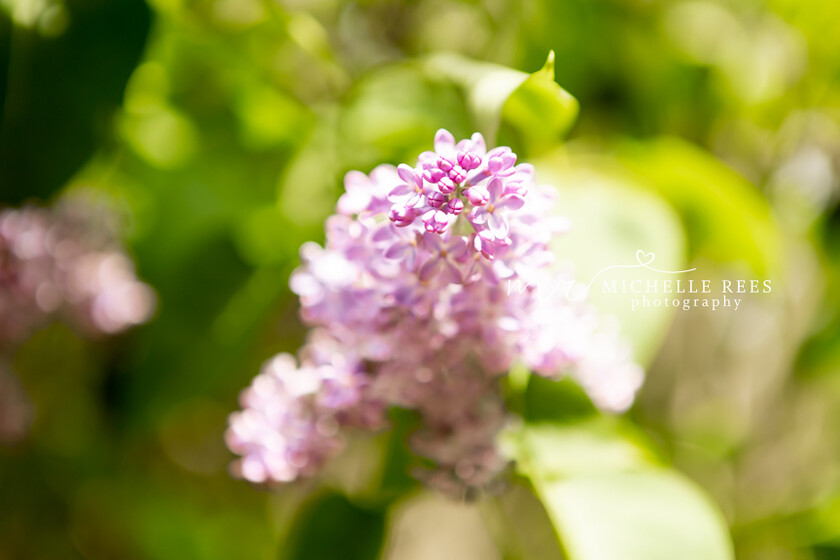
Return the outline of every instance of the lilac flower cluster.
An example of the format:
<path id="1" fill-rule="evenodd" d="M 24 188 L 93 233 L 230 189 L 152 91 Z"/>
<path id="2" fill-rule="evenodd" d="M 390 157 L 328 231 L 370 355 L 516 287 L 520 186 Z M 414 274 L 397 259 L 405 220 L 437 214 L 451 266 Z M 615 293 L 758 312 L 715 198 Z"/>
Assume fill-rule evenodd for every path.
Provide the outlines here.
<path id="1" fill-rule="evenodd" d="M 600 407 L 617 411 L 629 407 L 643 375 L 615 334 L 600 327 L 596 313 L 585 304 L 538 293 L 538 286 L 550 284 L 550 238 L 568 227 L 565 220 L 548 215 L 556 191 L 535 184 L 533 166 L 516 163 L 516 155 L 505 147 L 488 150 L 480 133 L 456 143 L 449 131 L 438 131 L 433 151 L 422 153 L 415 165 L 379 166 L 369 175 L 350 171 L 335 214 L 326 221 L 326 246 L 308 243 L 301 248 L 302 266 L 292 275 L 291 288 L 300 296 L 303 320 L 314 328 L 300 354 L 300 366 L 289 354 L 273 358 L 242 396 L 243 411 L 233 414 L 227 434 L 228 447 L 243 457 L 233 465 L 237 475 L 254 482 L 282 482 L 313 474 L 340 449 L 342 427 L 375 429 L 385 424 L 385 412 L 391 405 L 412 409 L 421 416 L 423 428 L 413 436 L 412 449 L 434 461 L 438 470 L 425 474 L 430 483 L 452 494 L 487 486 L 505 465 L 494 440 L 506 417 L 497 381 L 519 360 L 537 374 L 554 377 L 567 373 L 575 377 Z M 509 289 L 514 279 L 522 289 Z"/>
<path id="2" fill-rule="evenodd" d="M 63 318 L 87 335 L 114 334 L 148 319 L 153 309 L 155 300 L 152 290 L 136 278 L 132 263 L 106 229 L 95 227 L 87 213 L 90 209 L 86 203 L 65 201 L 58 210 L 30 207 L 0 210 L 0 346 L 8 349 L 23 340 L 37 328 L 57 317 Z"/>
<path id="3" fill-rule="evenodd" d="M 114 238 L 110 229 L 103 226 L 102 215 L 95 215 L 96 206 L 84 198 L 63 199 L 55 210 L 30 206 L 19 209 L 0 209 L 0 444 L 13 444 L 24 438 L 33 412 L 25 392 L 10 365 L 14 350 L 36 330 L 55 319 L 63 319 L 85 336 L 96 337 L 118 333 L 149 318 L 154 308 L 155 298 L 153 290 L 135 277 L 133 264 Z"/>

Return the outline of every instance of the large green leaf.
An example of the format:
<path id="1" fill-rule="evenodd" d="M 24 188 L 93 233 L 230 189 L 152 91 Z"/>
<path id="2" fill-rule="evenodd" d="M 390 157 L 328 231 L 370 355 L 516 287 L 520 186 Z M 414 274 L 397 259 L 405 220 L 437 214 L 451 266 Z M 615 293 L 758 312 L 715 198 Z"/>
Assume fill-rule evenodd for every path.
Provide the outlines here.
<path id="1" fill-rule="evenodd" d="M 530 423 L 521 428 L 505 433 L 503 441 L 517 460 L 521 470 L 535 481 L 547 482 L 595 474 L 606 474 L 636 470 L 643 468 L 660 468 L 663 462 L 650 448 L 644 435 L 631 424 L 617 418 L 600 416 L 569 424 L 543 423 Z"/>
<path id="2" fill-rule="evenodd" d="M 430 75 L 447 79 L 461 86 L 465 91 L 468 104 L 478 128 L 492 144 L 502 130 L 504 143 L 533 154 L 551 147 L 571 128 L 579 111 L 578 101 L 554 81 L 554 53 L 551 51 L 544 66 L 533 75 L 490 63 L 475 61 L 456 54 L 437 54 L 427 58 L 426 67 Z"/>
<path id="3" fill-rule="evenodd" d="M 730 560 L 734 557 L 725 522 L 714 504 L 691 482 L 682 475 L 664 467 L 644 442 L 644 437 L 617 421 L 601 419 L 571 426 L 528 425 L 508 437 L 509 447 L 517 458 L 520 471 L 530 479 L 553 524 L 567 556 L 572 560 Z"/>
<path id="4" fill-rule="evenodd" d="M 539 492 L 555 525 L 561 534 L 565 548 L 571 560 L 674 560 L 724 560 L 734 558 L 724 523 L 707 498 L 683 476 L 668 470 L 595 475 L 546 483 L 539 486 Z"/>
<path id="5" fill-rule="evenodd" d="M 282 544 L 279 556 L 280 560 L 331 560 L 339 558 L 350 560 L 374 560 L 379 557 L 385 524 L 385 511 L 381 509 L 361 507 L 339 494 L 328 494 L 314 499 L 296 518 L 290 530 L 288 540 Z"/>
<path id="6" fill-rule="evenodd" d="M 620 161 L 640 178 L 639 184 L 650 188 L 668 200 L 680 214 L 687 230 L 691 257 L 702 256 L 735 265 L 746 265 L 757 275 L 770 274 L 778 268 L 779 234 L 768 203 L 754 185 L 709 153 L 678 138 L 662 138 L 648 142 L 626 141 L 618 145 L 617 153 Z"/>
<path id="7" fill-rule="evenodd" d="M 571 228 L 567 233 L 555 237 L 551 245 L 560 265 L 572 265 L 576 281 L 589 285 L 589 301 L 605 315 L 614 316 L 620 323 L 622 336 L 633 346 L 635 360 L 645 366 L 654 358 L 674 316 L 674 307 L 642 307 L 638 295 L 610 292 L 612 283 L 637 279 L 641 281 L 687 278 L 685 274 L 668 274 L 638 266 L 637 251 L 655 256 L 650 268 L 668 271 L 686 270 L 685 235 L 679 217 L 662 197 L 652 194 L 632 176 L 618 168 L 607 158 L 587 158 L 554 152 L 535 162 L 540 181 L 554 184 L 560 192 L 554 212 L 570 220 Z"/>
<path id="8" fill-rule="evenodd" d="M 553 146 L 573 126 L 579 111 L 579 105 L 577 100 L 555 82 L 554 63 L 554 52 L 552 51 L 541 69 L 531 75 L 515 89 L 502 106 L 500 138 L 500 144 L 521 145 L 530 154 L 543 151 Z"/>

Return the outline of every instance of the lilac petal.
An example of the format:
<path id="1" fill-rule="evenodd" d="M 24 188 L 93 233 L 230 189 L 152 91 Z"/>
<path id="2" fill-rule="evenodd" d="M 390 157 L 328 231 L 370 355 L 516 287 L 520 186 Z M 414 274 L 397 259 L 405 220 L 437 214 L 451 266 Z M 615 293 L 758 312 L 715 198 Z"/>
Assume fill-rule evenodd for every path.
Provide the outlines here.
<path id="1" fill-rule="evenodd" d="M 410 208 L 414 208 L 422 201 L 424 197 L 422 192 L 414 192 L 407 201 L 405 205 Z"/>
<path id="2" fill-rule="evenodd" d="M 507 221 L 497 213 L 494 212 L 489 214 L 487 225 L 491 233 L 498 239 L 503 239 L 508 236 L 509 228 Z"/>
<path id="3" fill-rule="evenodd" d="M 490 196 L 490 200 L 494 203 L 500 198 L 503 192 L 503 185 L 501 180 L 494 178 L 488 186 L 487 190 Z"/>
<path id="4" fill-rule="evenodd" d="M 466 184 L 469 185 L 476 185 L 481 183 L 490 177 L 492 177 L 492 173 L 487 170 L 485 166 L 481 166 L 475 170 L 467 177 Z"/>
<path id="5" fill-rule="evenodd" d="M 479 225 L 480 226 L 486 224 L 489 214 L 485 209 L 481 208 L 474 208 L 469 215 L 469 221 L 475 225 Z"/>
<path id="6" fill-rule="evenodd" d="M 523 197 L 527 195 L 528 191 L 527 187 L 522 183 L 518 181 L 508 181 L 507 185 L 505 190 L 507 194 L 515 194 Z"/>
<path id="7" fill-rule="evenodd" d="M 437 167 L 431 167 L 424 170 L 423 174 L 423 178 L 426 182 L 434 184 L 439 182 L 446 175 L 443 170 L 442 170 Z"/>
<path id="8" fill-rule="evenodd" d="M 516 173 L 517 179 L 520 179 L 524 181 L 530 181 L 534 179 L 535 175 L 535 170 L 532 164 L 524 163 L 519 165 L 516 169 Z"/>
<path id="9" fill-rule="evenodd" d="M 446 153 L 454 149 L 455 141 L 453 135 L 445 129 L 441 128 L 437 132 L 435 136 L 434 143 L 435 151 L 439 153 Z"/>
<path id="10" fill-rule="evenodd" d="M 437 153 L 433 151 L 426 151 L 421 153 L 418 157 L 418 161 L 423 169 L 428 169 L 436 166 L 436 162 L 438 157 Z"/>
<path id="11" fill-rule="evenodd" d="M 483 268 L 483 276 L 482 280 L 487 284 L 495 286 L 499 284 L 500 280 L 494 272 L 493 269 L 485 265 Z"/>
<path id="12" fill-rule="evenodd" d="M 525 202 L 521 196 L 515 195 L 506 195 L 498 202 L 495 205 L 497 209 L 517 210 L 521 209 Z"/>
<path id="13" fill-rule="evenodd" d="M 439 255 L 430 259 L 423 264 L 418 272 L 418 276 L 421 281 L 425 282 L 431 279 L 438 271 L 440 267 L 441 263 L 441 258 Z"/>
<path id="14" fill-rule="evenodd" d="M 410 185 L 414 184 L 415 185 L 421 186 L 421 184 L 418 184 L 418 178 L 414 171 L 411 167 L 406 164 L 400 164 L 397 169 L 398 176 L 404 181 Z"/>
<path id="15" fill-rule="evenodd" d="M 473 243 L 475 250 L 481 253 L 486 259 L 493 260 L 495 256 L 495 245 L 492 239 L 484 236 L 487 235 L 483 232 L 475 236 Z"/>
<path id="16" fill-rule="evenodd" d="M 393 165 L 387 164 L 380 164 L 370 172 L 370 179 L 375 183 L 382 183 L 395 182 L 396 169 Z"/>
<path id="17" fill-rule="evenodd" d="M 496 260 L 493 264 L 493 269 L 497 277 L 504 279 L 512 278 L 515 274 L 515 270 L 511 268 L 501 260 Z"/>
<path id="18" fill-rule="evenodd" d="M 391 223 L 386 223 L 376 230 L 371 239 L 376 243 L 380 243 L 392 239 L 397 235 Z"/>
<path id="19" fill-rule="evenodd" d="M 477 280 L 480 275 L 481 267 L 479 266 L 480 254 L 476 254 L 474 258 L 470 259 L 470 262 L 464 275 L 464 284 L 471 283 Z"/>
<path id="20" fill-rule="evenodd" d="M 471 151 L 477 152 L 481 153 L 486 152 L 486 143 L 484 138 L 481 133 L 475 132 L 471 138 L 472 142 L 472 146 Z"/>
<path id="21" fill-rule="evenodd" d="M 296 271 L 290 278 L 290 287 L 292 292 L 302 297 L 312 297 L 320 295 L 324 290 L 322 284 L 310 274 Z"/>
<path id="22" fill-rule="evenodd" d="M 264 482 L 268 479 L 269 475 L 268 471 L 264 463 L 252 455 L 247 455 L 239 463 L 240 476 L 246 480 L 259 484 Z"/>
<path id="23" fill-rule="evenodd" d="M 442 239 L 439 235 L 423 234 L 421 239 L 421 243 L 424 248 L 433 253 L 439 253 L 443 248 L 443 243 Z M 429 212 L 422 217 L 425 221 L 429 214 Z"/>
<path id="24" fill-rule="evenodd" d="M 338 212 L 345 215 L 357 214 L 365 210 L 370 203 L 371 199 L 370 195 L 361 189 L 353 189 L 340 196 L 337 206 Z"/>
<path id="25" fill-rule="evenodd" d="M 395 202 L 401 198 L 406 196 L 414 192 L 416 190 L 408 184 L 403 183 L 396 186 L 389 192 L 388 198 L 390 202 Z"/>
<path id="26" fill-rule="evenodd" d="M 447 214 L 440 210 L 435 210 L 435 211 L 427 213 L 424 218 L 425 228 L 428 232 L 443 233 L 449 224 L 449 219 Z"/>
<path id="27" fill-rule="evenodd" d="M 408 243 L 401 242 L 397 242 L 388 247 L 384 253 L 384 257 L 390 260 L 400 260 L 404 258 L 409 247 Z"/>
<path id="28" fill-rule="evenodd" d="M 300 247 L 299 252 L 301 262 L 308 263 L 324 254 L 324 248 L 314 242 L 306 242 Z"/>
<path id="29" fill-rule="evenodd" d="M 465 189 L 463 192 L 473 206 L 482 206 L 486 204 L 489 198 L 489 194 L 485 188 L 481 186 L 476 186 Z"/>
<path id="30" fill-rule="evenodd" d="M 406 164 L 400 164 L 397 168 L 397 173 L 400 178 L 406 183 L 410 183 L 414 182 L 413 170 Z"/>
<path id="31" fill-rule="evenodd" d="M 444 265 L 443 272 L 443 277 L 449 284 L 456 283 L 462 283 L 462 277 L 460 269 L 453 263 L 447 259 L 441 259 Z"/>
<path id="32" fill-rule="evenodd" d="M 460 236 L 455 236 L 447 246 L 447 253 L 453 258 L 460 261 L 467 253 L 467 243 L 465 238 Z"/>
<path id="33" fill-rule="evenodd" d="M 488 169 L 491 173 L 496 174 L 506 170 L 515 162 L 515 156 L 513 156 L 513 160 L 511 162 L 511 155 L 509 148 L 497 148 L 488 153 L 487 161 Z"/>
<path id="34" fill-rule="evenodd" d="M 370 182 L 368 176 L 359 171 L 350 171 L 345 175 L 344 180 L 345 190 L 348 191 L 356 189 L 364 189 Z"/>
<path id="35" fill-rule="evenodd" d="M 406 227 L 412 224 L 416 216 L 414 210 L 414 209 L 403 206 L 396 205 L 390 210 L 389 219 L 398 227 Z"/>

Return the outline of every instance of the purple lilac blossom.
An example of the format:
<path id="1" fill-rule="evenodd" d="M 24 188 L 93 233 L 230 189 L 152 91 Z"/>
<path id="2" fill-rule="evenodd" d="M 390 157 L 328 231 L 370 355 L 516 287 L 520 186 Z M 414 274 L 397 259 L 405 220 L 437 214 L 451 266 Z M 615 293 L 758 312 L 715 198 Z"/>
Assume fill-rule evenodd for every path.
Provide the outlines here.
<path id="1" fill-rule="evenodd" d="M 11 358 L 18 346 L 37 330 L 55 319 L 63 319 L 82 335 L 94 338 L 118 333 L 149 318 L 154 308 L 155 296 L 151 288 L 136 278 L 132 262 L 114 238 L 110 228 L 102 226 L 109 216 L 107 212 L 103 216 L 91 202 L 83 198 L 62 200 L 55 210 L 30 206 L 17 209 L 0 209 L 0 444 L 10 445 L 25 439 L 34 409 L 11 367 Z"/>
<path id="2" fill-rule="evenodd" d="M 537 374 L 553 378 L 566 374 L 576 379 L 600 408 L 619 412 L 630 406 L 644 375 L 615 331 L 603 327 L 589 305 L 538 291 L 540 285 L 551 285 L 551 238 L 568 228 L 567 221 L 549 215 L 556 190 L 535 184 L 533 166 L 516 163 L 516 155 L 506 146 L 488 151 L 480 133 L 458 143 L 446 129 L 435 135 L 434 150 L 422 153 L 415 165 L 379 166 L 368 176 L 351 171 L 335 214 L 327 220 L 325 248 L 310 242 L 301 248 L 302 266 L 292 274 L 291 288 L 300 297 L 303 321 L 315 329 L 300 353 L 299 364 L 288 354 L 273 358 L 242 397 L 243 411 L 232 415 L 227 436 L 229 448 L 243 457 L 233 464 L 235 474 L 253 482 L 283 482 L 313 474 L 341 448 L 340 430 L 346 427 L 374 429 L 384 426 L 387 407 L 398 406 L 417 411 L 424 425 L 411 441 L 414 451 L 434 461 L 438 468 L 422 478 L 445 492 L 459 494 L 491 485 L 506 464 L 494 441 L 506 417 L 498 381 L 518 361 Z M 521 288 L 509 289 L 514 280 Z"/>
<path id="3" fill-rule="evenodd" d="M 95 227 L 90 205 L 86 202 L 66 200 L 55 210 L 33 207 L 0 210 L 0 347 L 7 351 L 26 338 L 36 329 L 56 318 L 62 318 L 89 337 L 114 334 L 147 320 L 154 308 L 155 299 L 153 290 L 136 278 L 132 262 L 105 228 Z"/>

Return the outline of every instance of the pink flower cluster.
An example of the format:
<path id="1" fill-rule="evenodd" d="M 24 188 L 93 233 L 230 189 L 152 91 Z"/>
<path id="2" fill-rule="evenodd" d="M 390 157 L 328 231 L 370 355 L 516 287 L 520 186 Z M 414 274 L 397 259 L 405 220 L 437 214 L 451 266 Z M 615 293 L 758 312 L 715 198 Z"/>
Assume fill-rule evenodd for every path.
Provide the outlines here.
<path id="1" fill-rule="evenodd" d="M 154 307 L 155 299 L 153 291 L 136 278 L 132 262 L 106 229 L 95 225 L 93 217 L 88 215 L 92 210 L 87 202 L 65 201 L 57 211 L 33 207 L 0 210 L 0 347 L 11 348 L 31 334 L 33 330 L 56 318 L 63 318 L 85 334 L 95 336 L 117 333 L 148 319 Z"/>
<path id="2" fill-rule="evenodd" d="M 241 458 L 233 465 L 237 475 L 254 482 L 282 482 L 313 474 L 341 448 L 341 428 L 375 429 L 384 425 L 387 407 L 397 406 L 417 411 L 424 425 L 411 441 L 414 451 L 433 460 L 438 469 L 425 475 L 432 485 L 454 494 L 488 485 L 506 464 L 494 441 L 506 418 L 498 382 L 518 360 L 539 375 L 555 377 L 568 373 L 576 378 L 600 407 L 621 411 L 630 405 L 643 375 L 615 334 L 600 327 L 597 314 L 585 304 L 539 293 L 538 286 L 551 284 L 549 239 L 567 227 L 566 221 L 549 215 L 555 189 L 535 185 L 533 166 L 518 163 L 510 148 L 487 149 L 480 133 L 456 143 L 449 131 L 438 131 L 432 152 L 422 153 L 415 165 L 379 166 L 369 175 L 350 171 L 335 214 L 327 219 L 325 248 L 310 242 L 301 248 L 302 266 L 292 276 L 291 287 L 300 297 L 303 321 L 314 328 L 300 354 L 300 366 L 289 354 L 273 358 L 242 396 L 243 411 L 232 414 L 226 442 Z M 515 280 L 522 289 L 509 289 Z"/>
<path id="3" fill-rule="evenodd" d="M 17 347 L 39 328 L 56 319 L 63 319 L 84 336 L 97 337 L 118 333 L 149 318 L 155 306 L 155 295 L 151 288 L 137 279 L 132 262 L 115 239 L 110 228 L 103 226 L 104 216 L 90 200 L 79 198 L 63 199 L 55 210 L 29 206 L 18 209 L 0 209 L 0 444 L 12 444 L 24 439 L 34 410 L 11 366 L 12 356 Z"/>

